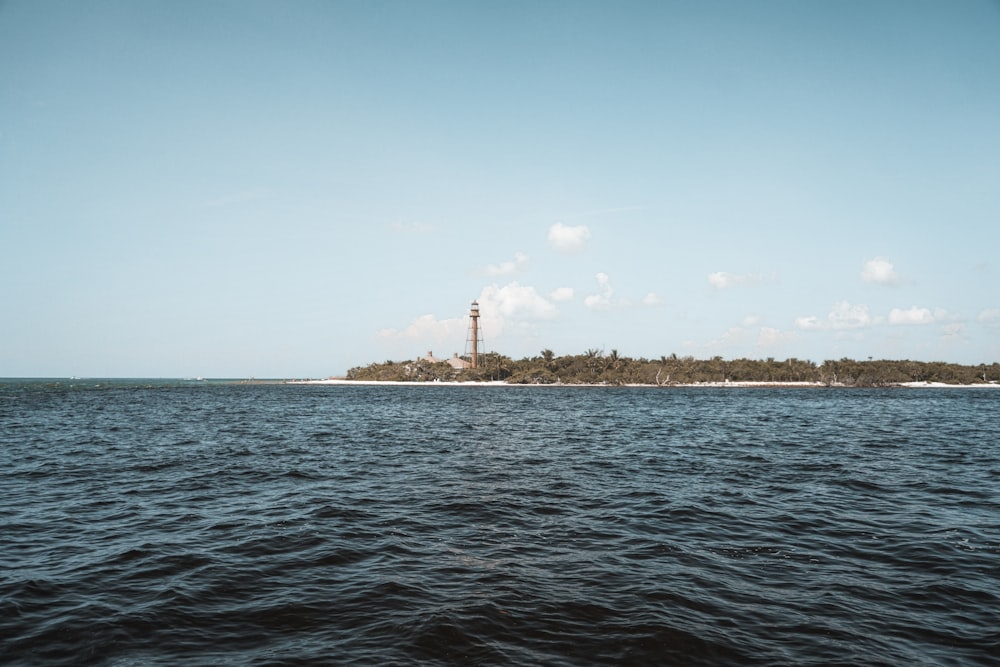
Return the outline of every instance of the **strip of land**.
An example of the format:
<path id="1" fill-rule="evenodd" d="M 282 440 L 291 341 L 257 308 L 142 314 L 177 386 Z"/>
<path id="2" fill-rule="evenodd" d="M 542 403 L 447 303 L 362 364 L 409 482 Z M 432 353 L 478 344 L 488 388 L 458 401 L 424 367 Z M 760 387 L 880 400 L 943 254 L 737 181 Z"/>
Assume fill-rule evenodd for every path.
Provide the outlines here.
<path id="1" fill-rule="evenodd" d="M 346 373 L 345 380 L 412 383 L 457 384 L 498 382 L 509 384 L 543 385 L 757 387 L 780 386 L 822 387 L 957 386 L 983 386 L 1000 383 L 1000 363 L 967 365 L 945 362 L 873 359 L 859 361 L 845 358 L 817 363 L 801 359 L 724 359 L 718 356 L 707 359 L 673 355 L 656 358 L 631 358 L 612 350 L 608 355 L 600 350 L 588 350 L 583 354 L 558 356 L 546 349 L 538 356 L 516 360 L 494 352 L 479 354 L 473 369 L 471 359 L 455 355 L 445 362 L 431 354 L 407 361 L 388 361 L 352 368 Z"/>
<path id="2" fill-rule="evenodd" d="M 382 380 L 352 380 L 340 378 L 288 381 L 286 384 L 360 386 L 364 385 L 401 386 L 411 386 L 510 387 L 557 387 L 602 388 L 627 387 L 650 388 L 840 388 L 851 387 L 849 385 L 814 382 L 778 382 L 756 381 L 704 382 L 664 385 L 633 383 L 616 384 L 598 383 L 511 383 L 504 381 L 404 381 Z M 912 388 L 1000 388 L 999 383 L 953 384 L 938 382 L 904 382 L 882 386 L 889 387 Z"/>

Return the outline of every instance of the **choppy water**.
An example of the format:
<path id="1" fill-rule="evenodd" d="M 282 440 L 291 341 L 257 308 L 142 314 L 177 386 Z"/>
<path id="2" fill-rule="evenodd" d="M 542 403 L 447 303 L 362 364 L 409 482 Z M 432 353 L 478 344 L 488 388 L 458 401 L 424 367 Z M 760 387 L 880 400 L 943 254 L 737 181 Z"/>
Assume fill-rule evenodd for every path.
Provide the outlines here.
<path id="1" fill-rule="evenodd" d="M 1000 636 L 1000 390 L 609 389 L 493 387 L 111 385 L 100 387 L 6 383 L 0 387 L 0 650 L 3 664 L 181 665 L 434 664 L 574 665 L 594 664 L 763 665 L 814 664 L 958 665 L 997 664 Z"/>

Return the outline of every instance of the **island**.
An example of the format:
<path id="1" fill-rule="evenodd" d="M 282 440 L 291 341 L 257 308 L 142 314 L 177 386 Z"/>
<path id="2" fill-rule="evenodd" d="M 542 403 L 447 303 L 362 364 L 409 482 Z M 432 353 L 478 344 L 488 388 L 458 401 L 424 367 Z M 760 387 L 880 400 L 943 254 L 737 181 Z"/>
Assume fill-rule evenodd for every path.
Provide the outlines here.
<path id="1" fill-rule="evenodd" d="M 343 378 L 329 379 L 352 382 L 449 383 L 488 383 L 550 385 L 656 386 L 759 386 L 878 387 L 901 386 L 1000 386 L 1000 362 L 967 365 L 938 361 L 886 360 L 856 360 L 845 358 L 818 363 L 799 359 L 724 359 L 718 355 L 705 360 L 673 354 L 653 359 L 623 356 L 613 349 L 608 353 L 593 348 L 576 355 L 557 356 L 546 348 L 537 356 L 516 360 L 496 352 L 479 353 L 474 369 L 468 358 L 442 360 L 431 355 L 403 361 L 388 361 L 351 368 Z"/>

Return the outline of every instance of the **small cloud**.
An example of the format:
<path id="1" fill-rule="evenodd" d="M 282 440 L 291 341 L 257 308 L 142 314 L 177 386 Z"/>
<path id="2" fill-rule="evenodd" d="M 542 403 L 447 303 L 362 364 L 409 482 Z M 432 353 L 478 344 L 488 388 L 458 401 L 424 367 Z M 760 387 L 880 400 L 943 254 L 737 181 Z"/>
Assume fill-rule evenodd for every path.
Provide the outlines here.
<path id="1" fill-rule="evenodd" d="M 978 322 L 991 326 L 1000 326 L 1000 308 L 994 308 L 990 309 L 986 309 L 980 312 L 977 317 Z"/>
<path id="2" fill-rule="evenodd" d="M 928 308 L 920 308 L 915 306 L 905 310 L 895 308 L 890 311 L 888 320 L 891 325 L 915 325 L 930 324 L 935 321 L 934 315 Z"/>
<path id="3" fill-rule="evenodd" d="M 559 302 L 572 300 L 575 294 L 574 289 L 570 287 L 560 287 L 550 293 L 550 298 L 554 301 Z"/>
<path id="4" fill-rule="evenodd" d="M 608 274 L 601 272 L 595 275 L 597 283 L 597 292 L 587 295 L 584 299 L 584 305 L 591 309 L 622 308 L 635 307 L 639 305 L 650 307 L 661 306 L 665 302 L 660 295 L 654 292 L 649 292 L 639 301 L 629 298 L 618 297 L 612 285 Z"/>
<path id="5" fill-rule="evenodd" d="M 717 289 L 724 289 L 728 287 L 733 283 L 729 273 L 723 272 L 715 272 L 708 275 L 708 281 L 711 286 Z"/>
<path id="6" fill-rule="evenodd" d="M 612 302 L 614 291 L 610 284 L 610 279 L 607 273 L 601 273 L 596 274 L 598 285 L 598 293 L 586 296 L 584 302 L 587 307 L 594 308 L 605 308 L 610 306 Z"/>
<path id="7" fill-rule="evenodd" d="M 568 226 L 561 223 L 555 223 L 549 228 L 548 235 L 548 241 L 556 250 L 566 253 L 577 253 L 583 250 L 591 235 L 588 227 L 584 225 L 574 226 Z"/>
<path id="8" fill-rule="evenodd" d="M 817 316 L 807 316 L 805 317 L 800 317 L 795 319 L 795 324 L 797 328 L 804 330 L 818 330 L 823 328 L 823 323 Z"/>
<path id="9" fill-rule="evenodd" d="M 877 257 L 865 263 L 861 273 L 861 280 L 866 283 L 870 283 L 893 286 L 899 284 L 900 279 L 894 268 L 893 264 L 887 259 L 883 257 Z"/>
<path id="10" fill-rule="evenodd" d="M 499 264 L 487 266 L 484 271 L 486 275 L 493 276 L 502 276 L 515 274 L 525 267 L 528 261 L 528 256 L 522 252 L 517 252 L 513 259 Z"/>
<path id="11" fill-rule="evenodd" d="M 803 330 L 810 330 L 831 329 L 835 330 L 856 329 L 870 326 L 875 323 L 866 305 L 854 305 L 844 300 L 835 304 L 824 320 L 815 316 L 798 317 L 795 321 L 796 327 Z"/>
<path id="12" fill-rule="evenodd" d="M 755 315 L 747 315 L 741 322 L 742 326 L 751 327 L 756 325 L 760 322 L 760 318 Z"/>
<path id="13" fill-rule="evenodd" d="M 715 272 L 709 274 L 707 278 L 709 285 L 714 288 L 720 290 L 740 286 L 750 286 L 760 284 L 765 282 L 769 279 L 761 274 L 734 274 L 726 272 Z"/>
<path id="14" fill-rule="evenodd" d="M 828 320 L 833 329 L 848 329 L 863 328 L 872 325 L 872 319 L 869 313 L 869 308 L 865 305 L 855 305 L 851 304 L 846 301 L 836 303 L 833 309 L 828 315 Z"/>
<path id="15" fill-rule="evenodd" d="M 450 341 L 462 336 L 465 330 L 465 321 L 461 318 L 453 318 L 442 320 L 437 319 L 434 315 L 427 314 L 418 317 L 409 325 L 403 329 L 386 328 L 378 331 L 376 335 L 381 338 L 390 339 L 422 339 L 428 341 Z"/>

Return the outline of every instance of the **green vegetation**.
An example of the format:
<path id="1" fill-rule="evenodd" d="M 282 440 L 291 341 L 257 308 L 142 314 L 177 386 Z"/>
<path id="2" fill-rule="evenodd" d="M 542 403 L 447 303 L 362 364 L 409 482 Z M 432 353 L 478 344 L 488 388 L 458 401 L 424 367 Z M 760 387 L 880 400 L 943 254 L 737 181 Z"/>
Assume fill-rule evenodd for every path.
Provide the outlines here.
<path id="1" fill-rule="evenodd" d="M 480 355 L 480 369 L 456 370 L 446 363 L 431 363 L 421 360 L 377 363 L 351 369 L 346 376 L 351 380 L 404 381 L 483 381 L 500 380 L 513 384 L 593 384 L 616 385 L 641 384 L 662 386 L 714 382 L 810 382 L 836 386 L 869 387 L 889 386 L 906 382 L 939 382 L 951 384 L 979 384 L 1000 381 L 1000 364 L 970 366 L 941 362 L 923 362 L 904 360 L 877 360 L 857 361 L 845 358 L 838 361 L 828 360 L 819 365 L 810 361 L 793 358 L 782 360 L 724 359 L 718 356 L 705 360 L 669 355 L 654 360 L 621 356 L 616 349 L 607 354 L 600 350 L 591 349 L 582 354 L 558 357 L 546 348 L 539 356 L 518 360 L 493 352 Z"/>

